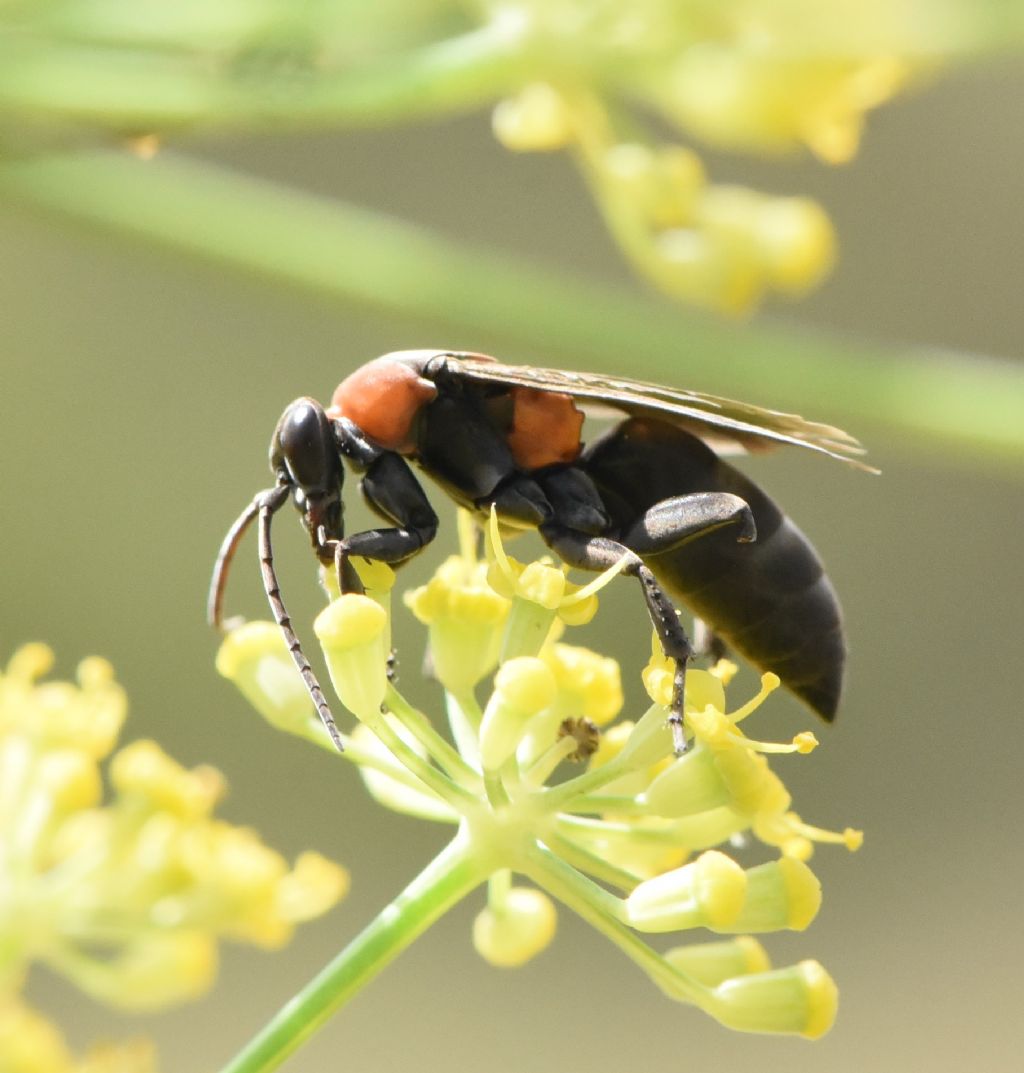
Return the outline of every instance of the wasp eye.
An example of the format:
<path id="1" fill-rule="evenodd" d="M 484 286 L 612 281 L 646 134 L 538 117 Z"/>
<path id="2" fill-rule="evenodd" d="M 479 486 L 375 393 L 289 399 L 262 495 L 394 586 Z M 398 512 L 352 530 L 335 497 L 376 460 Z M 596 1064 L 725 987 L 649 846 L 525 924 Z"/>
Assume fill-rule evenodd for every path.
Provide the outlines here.
<path id="1" fill-rule="evenodd" d="M 277 425 L 271 447 L 271 467 L 276 470 L 284 467 L 296 485 L 308 493 L 326 492 L 336 485 L 340 476 L 340 466 L 334 442 L 332 426 L 323 409 L 314 399 L 300 398 L 289 405 Z"/>

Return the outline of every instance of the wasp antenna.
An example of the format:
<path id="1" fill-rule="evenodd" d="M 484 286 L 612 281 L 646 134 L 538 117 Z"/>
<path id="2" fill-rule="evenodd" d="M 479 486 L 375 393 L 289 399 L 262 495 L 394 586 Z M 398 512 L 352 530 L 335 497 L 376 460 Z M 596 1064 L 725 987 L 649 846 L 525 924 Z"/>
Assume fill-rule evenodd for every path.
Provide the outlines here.
<path id="1" fill-rule="evenodd" d="M 302 649 L 301 643 L 293 629 L 281 595 L 273 560 L 273 553 L 271 541 L 271 524 L 274 513 L 287 501 L 290 489 L 286 486 L 280 486 L 267 494 L 257 497 L 255 508 L 259 516 L 258 536 L 261 571 L 265 590 L 275 621 L 281 630 L 292 657 L 317 710 L 319 717 L 339 752 L 344 752 L 343 741 L 325 696 L 312 668 Z"/>
<path id="2" fill-rule="evenodd" d="M 223 603 L 229 571 L 237 548 L 249 526 L 259 512 L 260 506 L 269 492 L 261 492 L 245 509 L 228 530 L 219 549 L 210 583 L 207 606 L 207 619 L 209 624 L 220 632 L 224 633 L 223 614 Z"/>

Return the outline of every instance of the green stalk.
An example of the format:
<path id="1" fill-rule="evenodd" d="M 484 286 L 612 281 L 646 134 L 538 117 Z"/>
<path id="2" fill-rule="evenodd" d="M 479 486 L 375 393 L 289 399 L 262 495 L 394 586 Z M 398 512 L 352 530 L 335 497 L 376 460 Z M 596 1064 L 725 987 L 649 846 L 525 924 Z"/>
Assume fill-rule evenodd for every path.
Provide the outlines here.
<path id="1" fill-rule="evenodd" d="M 880 441 L 893 434 L 951 458 L 1007 462 L 1017 473 L 1024 448 L 1024 373 L 1013 363 L 960 354 L 855 345 L 812 332 L 758 322 L 757 327 L 725 324 L 487 249 L 457 242 L 385 216 L 170 155 L 148 164 L 115 153 L 20 160 L 0 165 L 0 196 L 61 216 L 278 281 L 371 311 L 442 325 L 462 345 L 499 343 L 507 358 L 621 372 L 625 364 L 647 377 L 800 410 L 820 419 L 842 421 Z"/>
<path id="2" fill-rule="evenodd" d="M 466 786 L 477 786 L 480 781 L 479 772 L 472 768 L 461 755 L 433 726 L 426 715 L 412 706 L 393 685 L 389 685 L 386 697 L 387 707 L 426 750 L 431 757 L 452 780 Z"/>
<path id="3" fill-rule="evenodd" d="M 268 1073 L 276 1068 L 394 958 L 430 926 L 487 877 L 468 849 L 468 841 L 460 833 L 395 900 L 388 905 L 328 966 L 278 1012 L 256 1036 L 222 1069 L 222 1073 Z"/>
<path id="4" fill-rule="evenodd" d="M 545 839 L 545 845 L 565 862 L 586 876 L 592 877 L 609 886 L 628 893 L 641 881 L 641 877 L 615 865 L 597 856 L 581 845 L 562 835 L 556 830 L 548 834 Z"/>
<path id="5" fill-rule="evenodd" d="M 454 810 L 463 813 L 466 803 L 475 799 L 473 793 L 461 784 L 420 756 L 401 739 L 381 713 L 372 715 L 368 713 L 361 719 L 377 736 L 399 763 L 411 774 L 420 780 L 425 788 L 431 791 Z"/>
<path id="6" fill-rule="evenodd" d="M 522 869 L 536 884 L 561 901 L 616 945 L 664 991 L 677 1000 L 691 1003 L 703 1009 L 708 1006 L 709 990 L 684 974 L 677 971 L 622 921 L 623 902 L 592 882 L 554 854 L 538 845 L 532 849 Z"/>
<path id="7" fill-rule="evenodd" d="M 261 83 L 214 55 L 70 44 L 49 39 L 4 41 L 0 32 L 0 111 L 96 123 L 108 129 L 165 131 L 176 126 L 232 127 L 275 124 L 292 128 L 328 124 L 361 127 L 473 109 L 511 91 L 523 81 L 530 58 L 506 21 L 339 72 L 322 72 L 314 65 L 283 71 L 277 80 L 265 72 Z"/>

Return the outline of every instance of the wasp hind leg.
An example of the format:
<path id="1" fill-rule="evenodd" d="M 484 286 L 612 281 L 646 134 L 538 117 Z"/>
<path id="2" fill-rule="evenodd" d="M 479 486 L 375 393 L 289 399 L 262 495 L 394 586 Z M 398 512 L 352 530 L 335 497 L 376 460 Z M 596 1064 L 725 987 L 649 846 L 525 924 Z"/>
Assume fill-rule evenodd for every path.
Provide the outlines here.
<path id="1" fill-rule="evenodd" d="M 630 528 L 621 542 L 604 536 L 593 536 L 556 523 L 548 523 L 540 527 L 540 534 L 547 544 L 569 565 L 588 570 L 599 571 L 607 569 L 626 557 L 624 573 L 639 579 L 650 618 L 665 656 L 675 662 L 673 689 L 668 718 L 675 755 L 681 755 L 686 749 L 683 722 L 686 668 L 695 651 L 681 623 L 677 610 L 641 556 L 667 552 L 706 533 L 730 525 L 739 525 L 738 541 L 755 540 L 756 532 L 749 506 L 739 497 L 726 493 L 698 493 L 665 500 L 653 506 Z"/>
<path id="2" fill-rule="evenodd" d="M 668 721 L 672 735 L 674 753 L 679 756 L 686 751 L 686 744 L 683 728 L 683 713 L 686 667 L 693 650 L 675 608 L 650 570 L 637 555 L 623 544 L 609 538 L 593 536 L 552 524 L 540 527 L 540 533 L 545 542 L 570 566 L 597 572 L 610 568 L 626 558 L 623 572 L 639 580 L 650 617 L 666 657 L 675 661 L 673 692 Z"/>

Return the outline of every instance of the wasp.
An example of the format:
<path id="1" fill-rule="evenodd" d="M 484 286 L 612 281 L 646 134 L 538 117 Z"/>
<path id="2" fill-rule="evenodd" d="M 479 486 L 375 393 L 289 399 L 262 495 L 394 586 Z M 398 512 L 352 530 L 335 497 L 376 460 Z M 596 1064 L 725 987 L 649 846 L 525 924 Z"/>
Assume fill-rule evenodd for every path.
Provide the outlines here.
<path id="1" fill-rule="evenodd" d="M 413 350 L 389 353 L 360 367 L 339 384 L 327 409 L 308 396 L 289 403 L 276 426 L 269 451 L 274 486 L 257 494 L 226 534 L 215 563 L 207 616 L 220 629 L 224 591 L 231 560 L 248 526 L 257 521 L 262 576 L 268 603 L 321 718 L 339 749 L 343 746 L 322 690 L 296 636 L 281 596 L 273 561 L 270 520 L 291 498 L 321 563 L 337 570 L 342 591 L 359 590 L 352 556 L 399 565 L 435 539 L 439 520 L 413 470 L 421 470 L 455 502 L 484 521 L 493 509 L 505 530 L 534 530 L 563 563 L 597 572 L 617 564 L 637 579 L 660 644 L 675 666 L 669 721 L 677 754 L 685 750 L 682 720 L 686 666 L 695 653 L 672 599 L 686 605 L 709 630 L 760 669 L 774 671 L 788 689 L 825 720 L 832 721 L 839 705 L 846 653 L 840 604 L 816 551 L 797 527 L 758 486 L 722 458 L 726 454 L 792 444 L 869 470 L 855 457 L 864 452 L 856 440 L 837 428 L 729 399 L 620 377 L 506 364 L 479 353 Z M 345 535 L 342 490 L 346 466 L 359 476 L 362 496 L 384 526 Z M 580 438 L 586 409 L 618 414 L 619 422 L 589 445 Z"/>

